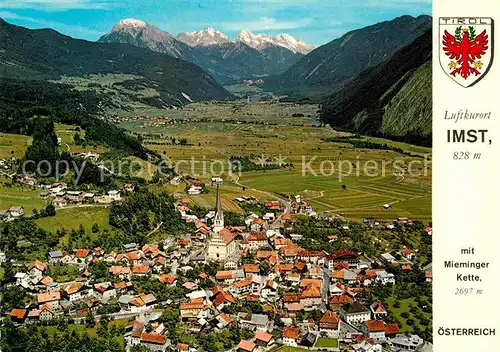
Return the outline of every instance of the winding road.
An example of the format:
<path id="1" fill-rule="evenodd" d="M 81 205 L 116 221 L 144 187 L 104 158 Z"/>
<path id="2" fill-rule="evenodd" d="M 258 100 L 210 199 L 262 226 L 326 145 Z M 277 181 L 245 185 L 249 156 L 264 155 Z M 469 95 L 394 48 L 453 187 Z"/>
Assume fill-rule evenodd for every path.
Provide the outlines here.
<path id="1" fill-rule="evenodd" d="M 250 190 L 264 194 L 270 198 L 277 200 L 285 206 L 284 214 L 289 214 L 291 211 L 291 204 L 287 200 L 276 195 L 272 193 L 249 187 L 240 183 L 239 182 L 240 177 L 238 175 L 237 178 L 234 182 L 237 185 L 241 187 L 246 187 L 244 188 Z"/>

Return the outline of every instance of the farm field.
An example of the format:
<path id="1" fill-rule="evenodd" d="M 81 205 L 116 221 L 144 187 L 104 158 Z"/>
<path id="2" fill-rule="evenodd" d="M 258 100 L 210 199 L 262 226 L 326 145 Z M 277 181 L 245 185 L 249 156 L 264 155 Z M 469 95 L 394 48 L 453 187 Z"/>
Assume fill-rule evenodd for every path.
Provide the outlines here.
<path id="1" fill-rule="evenodd" d="M 31 186 L 23 186 L 16 184 L 9 186 L 11 181 L 3 178 L 7 184 L 0 183 L 0 209 L 7 209 L 13 206 L 21 206 L 25 208 L 25 212 L 28 216 L 32 214 L 32 210 L 36 208 L 38 210 L 46 206 L 46 200 L 40 199 L 39 194 L 40 190 L 36 189 Z"/>
<path id="2" fill-rule="evenodd" d="M 290 195 L 302 195 L 317 213 L 327 212 L 341 215 L 348 219 L 359 220 L 368 216 L 385 220 L 407 217 L 428 222 L 431 218 L 431 182 L 432 174 L 431 149 L 373 137 L 364 137 L 359 140 L 388 146 L 375 149 L 356 147 L 347 140 L 328 141 L 329 138 L 345 137 L 350 135 L 324 126 L 316 119 L 317 105 L 271 104 L 258 102 L 249 104 L 237 103 L 202 103 L 190 104 L 184 109 L 164 111 L 161 119 L 156 120 L 151 113 L 146 120 L 139 117 L 122 123 L 121 126 L 143 137 L 148 147 L 159 152 L 168 163 L 182 173 L 206 181 L 213 175 L 221 175 L 232 187 L 222 189 L 223 195 L 231 200 L 238 196 L 251 192 L 258 193 L 257 199 L 270 199 L 262 192 L 268 192 L 285 198 Z M 282 163 L 284 167 L 260 171 L 244 171 L 240 173 L 229 170 L 229 160 L 230 156 L 247 157 L 256 163 L 271 164 Z M 202 195 L 192 199 L 204 207 L 213 206 L 212 196 Z M 242 184 L 248 188 L 244 192 L 241 188 Z M 184 144 L 178 143 L 183 138 Z"/>
<path id="3" fill-rule="evenodd" d="M 74 138 L 77 133 L 79 134 L 81 138 L 85 137 L 85 131 L 77 127 L 72 125 L 60 124 L 54 124 L 56 136 L 62 139 L 59 148 L 61 152 L 72 152 L 70 153 L 91 152 L 100 153 L 104 152 L 108 149 L 101 146 L 97 146 L 87 145 L 89 146 L 75 145 Z"/>
<path id="4" fill-rule="evenodd" d="M 6 159 L 12 156 L 18 158 L 23 156 L 25 152 L 27 146 L 30 139 L 30 137 L 16 134 L 0 133 L 0 159 Z"/>

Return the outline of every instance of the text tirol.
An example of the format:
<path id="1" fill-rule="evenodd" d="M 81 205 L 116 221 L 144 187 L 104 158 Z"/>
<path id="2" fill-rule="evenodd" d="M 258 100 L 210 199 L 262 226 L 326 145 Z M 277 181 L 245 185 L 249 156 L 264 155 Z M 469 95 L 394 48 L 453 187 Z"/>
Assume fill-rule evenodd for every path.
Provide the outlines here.
<path id="1" fill-rule="evenodd" d="M 491 19 L 489 18 L 481 18 L 469 17 L 451 18 L 444 17 L 440 18 L 440 24 L 459 25 L 486 25 L 491 24 Z"/>
<path id="2" fill-rule="evenodd" d="M 447 132 L 447 142 L 456 143 L 473 143 L 478 142 L 482 143 L 486 142 L 486 135 L 488 131 L 487 129 L 478 129 L 480 130 L 472 129 L 467 130 L 461 129 L 448 129 Z"/>

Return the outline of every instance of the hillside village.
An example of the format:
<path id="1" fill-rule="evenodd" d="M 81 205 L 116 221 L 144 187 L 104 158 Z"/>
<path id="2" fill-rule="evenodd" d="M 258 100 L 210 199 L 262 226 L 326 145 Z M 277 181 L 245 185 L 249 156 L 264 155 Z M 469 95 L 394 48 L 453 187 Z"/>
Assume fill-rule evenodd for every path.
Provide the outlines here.
<path id="1" fill-rule="evenodd" d="M 235 1 L 183 6 L 183 2 L 155 2 L 151 12 L 146 3 L 120 3 L 120 9 L 86 0 L 77 3 L 52 0 L 15 4 L 0 14 L 0 255 L 0 351 L 211 352 L 431 352 L 433 348 L 432 241 L 432 49 L 430 3 L 421 4 L 422 16 L 412 17 L 408 6 L 385 9 L 358 2 L 347 6 L 326 1 L 303 7 L 288 2 L 244 4 Z M 150 20 L 162 13 L 169 16 L 162 24 L 124 18 L 99 39 L 110 20 L 126 14 Z M 362 11 L 365 16 L 356 24 L 332 25 L 331 14 L 346 15 Z M 241 30 L 234 40 L 211 27 L 192 32 L 202 22 L 228 31 Z M 171 36 L 172 25 L 188 31 Z"/>
<path id="2" fill-rule="evenodd" d="M 223 342 L 222 350 L 253 351 L 269 351 L 284 346 L 317 350 L 378 352 L 431 351 L 430 343 L 417 334 L 405 334 L 390 308 L 385 292 L 391 292 L 409 272 L 421 279 L 424 286 L 433 282 L 430 266 L 422 267 L 417 249 L 401 248 L 372 257 L 342 245 L 332 252 L 302 248 L 303 235 L 295 233 L 295 226 L 300 216 L 319 217 L 297 196 L 289 212 L 276 200 L 263 204 L 269 211 L 263 216 L 249 214 L 245 219 L 245 227 L 229 226 L 224 220 L 219 185 L 221 180 L 217 180 L 216 209 L 199 218 L 191 213 L 188 199 L 178 199 L 175 206 L 183 221 L 194 225 L 194 233 L 147 244 L 126 243 L 119 250 L 108 252 L 101 248 L 77 248 L 70 252 L 51 250 L 47 256 L 18 267 L 12 280 L 5 284 L 5 289 L 20 288 L 27 294 L 26 305 L 19 304 L 5 314 L 15 325 L 28 326 L 36 322 L 49 325 L 67 321 L 76 324 L 95 325 L 95 321 L 125 320 L 127 324 L 121 332 L 128 350 L 142 346 L 153 351 L 207 351 L 222 348 L 199 339 L 207 334 L 218 336 L 231 332 L 232 340 Z M 48 187 L 44 195 L 62 199 L 86 199 L 86 193 L 66 191 L 63 184 Z M 112 191 L 102 197 L 113 204 L 124 200 L 120 195 L 134 192 L 133 185 L 125 185 L 122 191 Z M 350 226 L 343 224 L 338 235 L 328 235 L 328 243 L 337 245 L 349 236 Z M 76 276 L 70 281 L 55 280 L 50 274 L 72 267 Z M 384 231 L 392 231 L 374 219 L 367 219 L 363 225 L 368 228 L 385 227 Z M 414 224 L 408 219 L 399 219 L 392 225 L 410 227 Z M 431 237 L 431 228 L 424 228 L 421 235 Z M 179 335 L 175 331 L 177 326 L 189 335 Z"/>

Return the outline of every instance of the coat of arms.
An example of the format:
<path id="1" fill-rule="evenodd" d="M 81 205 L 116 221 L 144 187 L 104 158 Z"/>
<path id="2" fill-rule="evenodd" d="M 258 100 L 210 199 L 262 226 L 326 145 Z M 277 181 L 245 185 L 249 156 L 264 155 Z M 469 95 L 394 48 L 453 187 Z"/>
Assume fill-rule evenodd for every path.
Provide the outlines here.
<path id="1" fill-rule="evenodd" d="M 439 28 L 440 42 L 440 48 L 439 55 L 441 66 L 448 76 L 463 87 L 470 87 L 484 77 L 492 64 L 493 54 L 492 48 L 493 22 L 492 18 L 440 18 Z"/>

